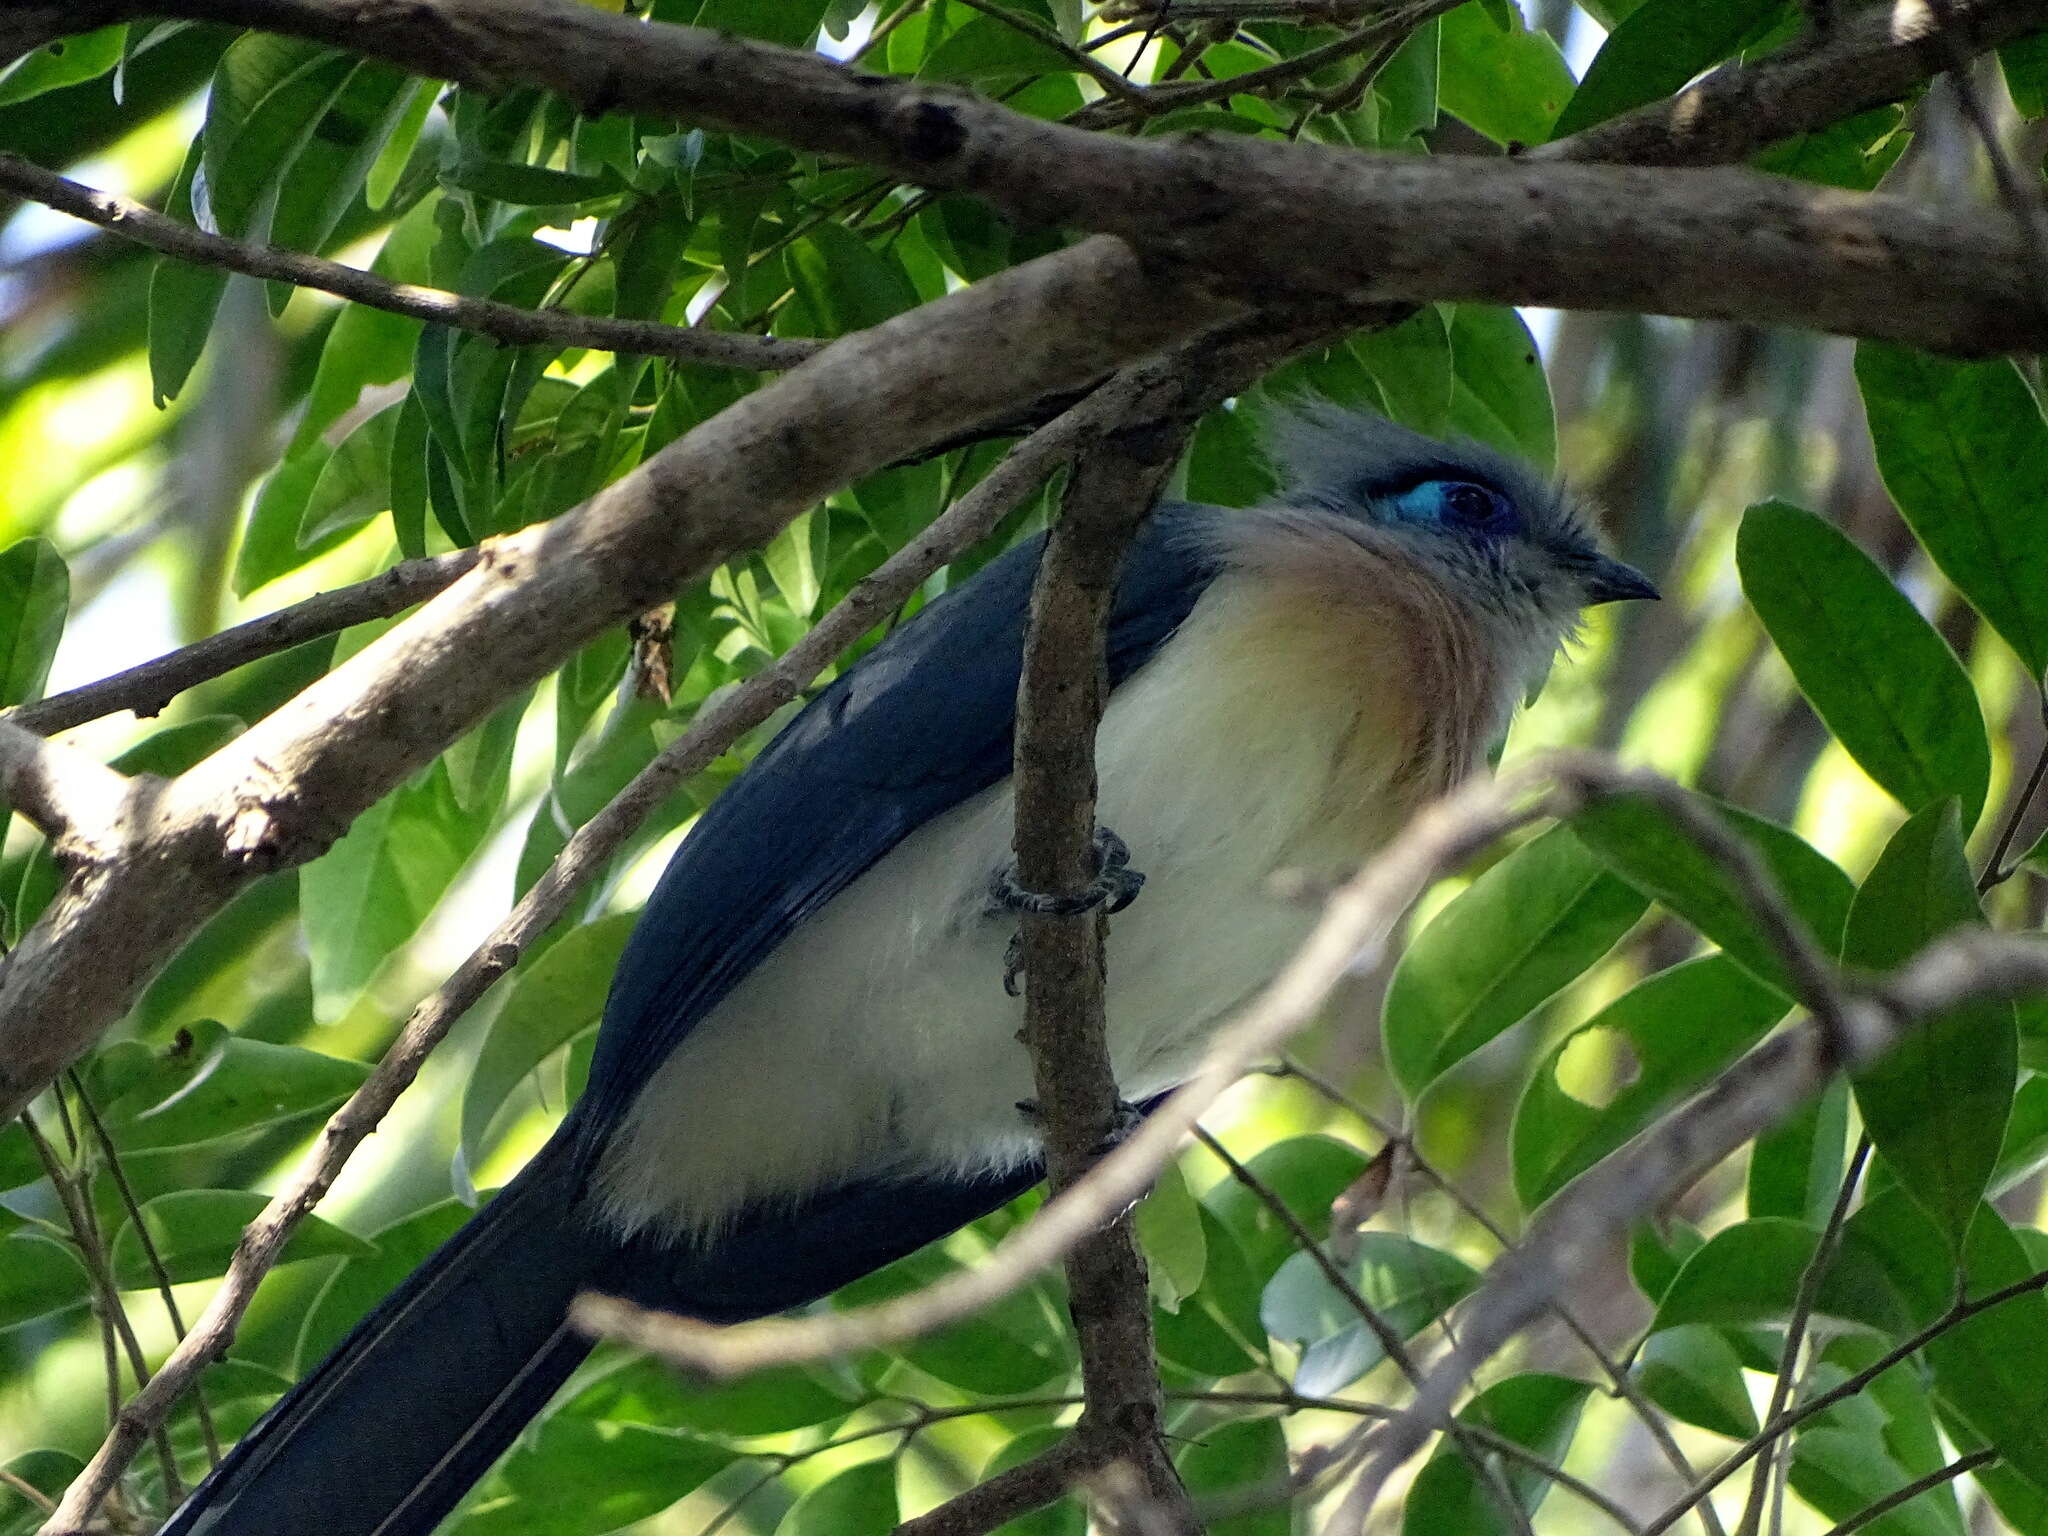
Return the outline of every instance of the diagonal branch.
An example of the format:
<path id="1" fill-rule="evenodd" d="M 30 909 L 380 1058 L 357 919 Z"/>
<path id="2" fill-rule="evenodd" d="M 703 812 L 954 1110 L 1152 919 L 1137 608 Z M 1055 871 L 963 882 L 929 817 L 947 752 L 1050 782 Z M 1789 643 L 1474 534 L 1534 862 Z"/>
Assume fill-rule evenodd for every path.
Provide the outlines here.
<path id="1" fill-rule="evenodd" d="M 790 369 L 816 353 L 820 343 L 719 332 L 652 321 L 581 315 L 562 310 L 536 310 L 416 284 L 393 282 L 376 274 L 313 255 L 195 230 L 128 197 L 87 187 L 35 165 L 17 155 L 0 150 L 0 187 L 175 259 L 330 293 L 374 309 L 489 336 L 510 345 L 540 344 L 661 357 L 700 364 L 762 370 Z"/>
<path id="2" fill-rule="evenodd" d="M 12 806 L 56 845 L 74 854 L 103 859 L 113 854 L 129 796 L 129 780 L 69 745 L 46 740 L 7 715 L 0 715 L 0 805 Z"/>

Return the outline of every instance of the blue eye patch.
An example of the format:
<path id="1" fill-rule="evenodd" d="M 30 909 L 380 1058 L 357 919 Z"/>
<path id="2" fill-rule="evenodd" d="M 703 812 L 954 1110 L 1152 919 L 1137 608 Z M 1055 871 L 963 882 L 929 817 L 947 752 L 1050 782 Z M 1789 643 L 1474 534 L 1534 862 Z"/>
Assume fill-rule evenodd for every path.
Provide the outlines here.
<path id="1" fill-rule="evenodd" d="M 1490 485 L 1468 479 L 1434 478 L 1417 483 L 1404 490 L 1379 497 L 1380 504 L 1395 518 L 1468 533 L 1505 536 L 1523 531 L 1523 520 L 1508 497 Z"/>

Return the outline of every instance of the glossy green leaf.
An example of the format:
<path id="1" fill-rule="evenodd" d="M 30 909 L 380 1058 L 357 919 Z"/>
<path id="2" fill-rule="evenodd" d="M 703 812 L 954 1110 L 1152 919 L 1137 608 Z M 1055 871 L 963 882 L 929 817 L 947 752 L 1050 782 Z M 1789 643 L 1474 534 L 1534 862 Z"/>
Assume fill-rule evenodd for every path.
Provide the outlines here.
<path id="1" fill-rule="evenodd" d="M 18 541 L 0 552 L 0 708 L 41 699 L 68 613 L 70 584 L 66 563 L 53 545 L 37 537 Z"/>
<path id="2" fill-rule="evenodd" d="M 154 402 L 159 408 L 179 394 L 202 352 L 227 283 L 228 274 L 220 268 L 163 257 L 153 266 L 148 297 L 147 339 Z M 202 155 L 201 144 L 194 142 L 176 176 L 163 211 L 176 222 L 190 224 L 199 220 L 194 198 Z"/>
<path id="3" fill-rule="evenodd" d="M 441 759 L 363 814 L 328 852 L 301 870 L 302 914 L 314 980 L 316 1016 L 337 1019 L 395 950 L 417 931 L 472 855 L 490 825 L 508 782 L 511 750 L 525 702 L 521 696 L 477 729 L 485 733 L 492 793 L 465 805 L 457 794 L 448 759 Z"/>
<path id="4" fill-rule="evenodd" d="M 1931 1340 L 1924 1352 L 1939 1397 L 1981 1438 L 1999 1449 L 2009 1467 L 2042 1491 L 2048 1491 L 2048 1301 L 2035 1289 L 1986 1310 Z M 1909 1306 L 1914 1326 L 1930 1323 L 1947 1311 L 1957 1291 L 1956 1260 L 1946 1238 L 1915 1202 L 1896 1189 L 1873 1198 L 1849 1219 L 1847 1237 L 1878 1257 Z M 1968 1231 L 1962 1255 L 1967 1297 L 1976 1298 L 2007 1288 L 2039 1271 L 2014 1233 L 1993 1208 L 1984 1205 Z"/>
<path id="5" fill-rule="evenodd" d="M 1550 1491 L 1551 1481 L 1522 1461 L 1503 1458 L 1497 1452 L 1485 1455 L 1492 1476 L 1482 1480 L 1459 1446 L 1441 1444 L 1417 1476 L 1405 1500 L 1401 1536 L 1493 1536 L 1523 1528 L 1501 1509 L 1494 1487 L 1504 1484 L 1525 1517 L 1533 1516 Z M 1492 1383 L 1455 1416 L 1459 1422 L 1485 1428 L 1528 1449 L 1545 1462 L 1560 1463 L 1571 1443 L 1582 1410 L 1592 1389 L 1589 1383 L 1551 1374 L 1529 1372 Z"/>
<path id="6" fill-rule="evenodd" d="M 1291 1463 L 1281 1421 L 1276 1418 L 1250 1418 L 1210 1428 L 1181 1448 L 1175 1462 L 1190 1495 L 1197 1501 L 1225 1500 L 1250 1490 L 1281 1485 L 1289 1475 Z M 1204 1522 L 1209 1536 L 1290 1536 L 1292 1521 L 1285 1504 Z"/>
<path id="7" fill-rule="evenodd" d="M 1450 332 L 1440 306 L 1426 305 L 1398 325 L 1352 337 L 1347 348 L 1363 367 L 1380 393 L 1379 405 L 1389 417 L 1422 432 L 1438 436 L 1448 430 L 1454 390 L 1453 350 Z"/>
<path id="8" fill-rule="evenodd" d="M 1503 146 L 1541 144 L 1549 138 L 1554 124 L 1577 85 L 1557 45 L 1545 32 L 1527 29 L 1517 9 L 1507 29 L 1496 25 L 1478 5 L 1462 5 L 1442 17 L 1440 96 L 1444 109 Z"/>
<path id="9" fill-rule="evenodd" d="M 1294 1390 L 1311 1397 L 1336 1394 L 1385 1358 L 1381 1342 L 1309 1253 L 1298 1253 L 1285 1262 L 1265 1289 L 1260 1310 L 1268 1333 L 1299 1345 L 1301 1356 L 1293 1381 Z M 1397 1234 L 1377 1231 L 1360 1234 L 1356 1254 L 1338 1268 L 1398 1339 L 1409 1340 L 1477 1287 L 1480 1276 L 1457 1257 Z"/>
<path id="10" fill-rule="evenodd" d="M 778 323 L 778 334 L 838 336 L 870 327 L 917 305 L 917 293 L 897 260 L 836 224 L 823 223 L 789 246 L 784 256 L 789 280 L 803 306 L 803 318 L 788 328 Z"/>
<path id="11" fill-rule="evenodd" d="M 1177 1164 L 1168 1163 L 1134 1213 L 1136 1233 L 1146 1257 L 1151 1290 L 1156 1303 L 1170 1312 L 1176 1311 L 1183 1300 L 1199 1289 L 1206 1264 L 1206 1241 L 1203 1229 L 1203 1210 L 1189 1190 Z"/>
<path id="12" fill-rule="evenodd" d="M 1794 989 L 1785 968 L 1728 876 L 1655 803 L 1639 795 L 1627 794 L 1601 799 L 1578 814 L 1572 824 L 1579 837 L 1628 881 L 1695 927 L 1753 975 L 1792 997 Z M 1854 891 L 1849 877 L 1808 843 L 1781 826 L 1705 797 L 1696 797 L 1698 804 L 1752 844 L 1782 898 L 1825 953 L 1836 950 Z"/>
<path id="13" fill-rule="evenodd" d="M 1918 811 L 1950 795 L 1961 803 L 1964 826 L 1975 826 L 1990 777 L 1990 751 L 1972 683 L 1947 643 L 1871 558 L 1838 530 L 1804 510 L 1777 501 L 1750 507 L 1741 524 L 1736 556 L 1745 593 L 1813 708 L 1853 758 L 1909 811 Z"/>
<path id="14" fill-rule="evenodd" d="M 1318 1242 L 1329 1238 L 1331 1204 L 1365 1171 L 1371 1159 L 1353 1143 L 1322 1135 L 1299 1135 L 1264 1147 L 1246 1163 L 1251 1174 Z M 1267 1280 L 1299 1245 L 1292 1229 L 1263 1198 L 1234 1179 L 1225 1178 L 1204 1195 L 1205 1204 L 1232 1235 L 1260 1285 Z"/>
<path id="15" fill-rule="evenodd" d="M 1548 383 L 1537 346 L 1521 316 L 1512 308 L 1459 304 L 1448 325 L 1453 355 L 1454 380 L 1449 425 L 1454 431 L 1521 455 L 1546 472 L 1555 465 L 1556 429 Z"/>
<path id="16" fill-rule="evenodd" d="M 1646 1338 L 1632 1368 L 1642 1392 L 1678 1420 L 1729 1438 L 1742 1439 L 1754 1433 L 1758 1425 L 1742 1371 L 1742 1361 L 1721 1330 L 1700 1323 L 1665 1328 Z"/>
<path id="17" fill-rule="evenodd" d="M 1258 1367 L 1266 1350 L 1265 1330 L 1259 1317 L 1260 1285 L 1234 1233 L 1206 1207 L 1200 1211 L 1204 1267 L 1201 1287 L 1182 1297 L 1176 1310 L 1155 1309 L 1154 1326 L 1157 1349 L 1163 1360 L 1188 1372 L 1215 1377 L 1235 1375 Z"/>
<path id="18" fill-rule="evenodd" d="M 101 1050 L 91 1063 L 85 1080 L 117 1147 L 126 1152 L 197 1145 L 330 1108 L 353 1092 L 369 1073 L 363 1064 L 309 1050 L 229 1034 L 214 1021 L 197 1021 L 164 1048 L 127 1040 Z"/>
<path id="19" fill-rule="evenodd" d="M 400 406 L 393 403 L 359 424 L 326 459 L 301 511 L 297 543 L 303 550 L 332 535 L 349 533 L 386 511 L 391 501 L 389 477 L 393 442 Z"/>
<path id="20" fill-rule="evenodd" d="M 1997 1000 L 1958 1008 L 1926 1022 L 1854 1081 L 1857 1103 L 1869 1135 L 1907 1192 L 1923 1205 L 1959 1251 L 1998 1157 L 2016 1084 L 2018 1044 L 2013 1004 Z M 1847 924 L 1843 954 L 1852 963 L 1877 972 L 1897 967 L 1933 940 L 1958 927 L 1981 925 L 1981 914 L 1952 802 L 1921 810 L 1897 831 L 1860 889 Z"/>
<path id="21" fill-rule="evenodd" d="M 1845 1521 L 1908 1485 L 1914 1477 L 1894 1461 L 1880 1434 L 1825 1427 L 1803 1431 L 1795 1438 L 1787 1473 L 1791 1487 L 1799 1497 L 1830 1520 Z M 1880 1536 L 1964 1536 L 1965 1529 L 1957 1511 L 1952 1487 L 1939 1487 L 1922 1494 L 1861 1528 Z"/>
<path id="22" fill-rule="evenodd" d="M 0 1239 L 0 1331 L 87 1302 L 92 1289 L 85 1268 L 74 1252 L 59 1240 L 36 1233 L 17 1231 Z"/>
<path id="23" fill-rule="evenodd" d="M 1881 474 L 1902 515 L 1942 571 L 2017 653 L 2036 678 L 2048 670 L 2048 542 L 2039 537 L 2038 465 L 2048 461 L 2048 424 L 2013 364 L 2005 360 L 1961 364 L 1878 342 L 1858 345 L 1856 369 Z"/>
<path id="24" fill-rule="evenodd" d="M 293 438 L 293 454 L 304 450 L 357 405 L 365 389 L 404 377 L 416 352 L 421 322 L 361 305 L 349 305 L 339 314 L 323 348 L 304 415 Z M 370 265 L 371 272 L 396 282 L 427 282 L 429 254 L 434 235 L 434 199 L 428 197 L 411 209 L 391 228 Z"/>
<path id="25" fill-rule="evenodd" d="M 2048 32 L 2037 32 L 2003 45 L 1998 49 L 1998 58 L 2008 91 L 2017 110 L 2025 117 L 2038 118 L 2048 114 Z"/>
<path id="26" fill-rule="evenodd" d="M 1704 956 L 1654 975 L 1621 996 L 1551 1050 L 1532 1075 L 1515 1112 L 1511 1140 L 1515 1189 L 1525 1208 L 1534 1208 L 1640 1131 L 1682 1095 L 1704 1086 L 1767 1032 L 1785 1014 L 1785 999 L 1722 956 Z M 1611 1087 L 1580 1098 L 1560 1079 L 1559 1066 L 1596 1048 L 1606 1050 Z"/>
<path id="27" fill-rule="evenodd" d="M 280 187 L 297 156 L 360 67 L 354 56 L 321 45 L 262 32 L 246 32 L 224 53 L 207 96 L 207 114 L 199 139 L 202 175 L 193 195 L 203 228 L 225 235 L 266 239 Z"/>
<path id="28" fill-rule="evenodd" d="M 827 1370 L 774 1367 L 716 1386 L 689 1380 L 664 1363 L 650 1358 L 631 1359 L 581 1388 L 559 1408 L 559 1413 L 735 1436 L 778 1434 L 841 1419 L 859 1406 L 831 1383 Z"/>
<path id="29" fill-rule="evenodd" d="M 1724 1228 L 1687 1259 L 1658 1305 L 1652 1331 L 1694 1323 L 1734 1328 L 1781 1322 L 1790 1314 L 1803 1273 L 1814 1254 L 1819 1231 L 1808 1224 L 1777 1218 L 1755 1218 Z M 1858 1246 L 1843 1243 L 1821 1281 L 1814 1307 L 1819 1316 L 1888 1333 L 1900 1330 L 1906 1321 L 1905 1303 L 1881 1266 Z"/>
<path id="30" fill-rule="evenodd" d="M 901 1349 L 901 1356 L 922 1371 L 967 1392 L 992 1395 L 1021 1394 L 1037 1390 L 1071 1370 L 1074 1360 L 1071 1342 L 1050 1307 L 1043 1287 L 1034 1287 L 1009 1296 L 970 1319 L 915 1340 Z M 961 1261 L 944 1245 L 928 1247 L 849 1284 L 833 1296 L 834 1306 L 853 1308 L 902 1296 L 960 1269 Z M 958 1241 L 969 1246 L 981 1240 L 971 1235 Z"/>
<path id="31" fill-rule="evenodd" d="M 144 1203 L 140 1211 L 141 1231 L 147 1233 L 171 1283 L 184 1283 L 223 1275 L 246 1226 L 266 1207 L 269 1198 L 260 1192 L 228 1189 L 185 1189 L 161 1195 Z M 297 1223 L 277 1262 L 283 1264 L 317 1257 L 365 1252 L 369 1243 L 317 1216 L 307 1215 Z M 157 1272 L 133 1220 L 119 1229 L 110 1254 L 116 1283 L 124 1291 L 157 1285 Z"/>
<path id="32" fill-rule="evenodd" d="M 128 25 L 121 23 L 53 41 L 26 53 L 0 71 L 0 106 L 22 101 L 105 74 L 121 61 L 128 36 Z"/>
<path id="33" fill-rule="evenodd" d="M 1640 105 L 1671 94 L 1701 72 L 1735 53 L 1748 37 L 1758 34 L 1780 9 L 1784 0 L 1642 0 L 1611 32 L 1555 124 L 1554 137 L 1562 138 Z"/>
<path id="34" fill-rule="evenodd" d="M 1858 191 L 1874 190 L 1911 141 L 1905 109 L 1888 105 L 1776 143 L 1753 161 L 1758 169 L 1806 181 Z"/>
<path id="35" fill-rule="evenodd" d="M 493 1021 L 464 1090 L 460 1148 L 465 1167 L 474 1168 L 484 1152 L 486 1133 L 504 1101 L 530 1073 L 571 1038 L 598 1023 L 621 952 L 639 914 L 618 912 L 575 927 L 521 971 Z"/>
<path id="36" fill-rule="evenodd" d="M 894 1462 L 886 1458 L 858 1464 L 805 1493 L 777 1527 L 775 1536 L 886 1536 L 899 1522 Z"/>
<path id="37" fill-rule="evenodd" d="M 1847 1084 L 1838 1078 L 1803 1110 L 1752 1144 L 1747 1179 L 1747 1213 L 1752 1216 L 1779 1216 L 1819 1225 L 1825 1222 L 1835 1200 L 1843 1171 L 1849 1097 Z"/>
<path id="38" fill-rule="evenodd" d="M 1597 962 L 1640 919 L 1648 899 L 1589 852 L 1567 826 L 1550 829 L 1493 866 L 1447 906 L 1406 948 L 1387 990 L 1381 1025 L 1388 1062 L 1404 1094 L 1413 1100 L 1463 1059 L 1523 1019 Z"/>
<path id="39" fill-rule="evenodd" d="M 366 62 L 353 69 L 278 179 L 276 203 L 269 222 L 269 240 L 288 249 L 312 252 L 324 251 L 346 213 L 362 195 L 367 175 L 380 154 L 386 139 L 412 100 L 415 82 L 402 72 L 381 64 Z M 287 283 L 268 285 L 271 312 L 280 314 L 295 289 Z"/>
<path id="40" fill-rule="evenodd" d="M 465 1536 L 557 1536 L 566 1531 L 605 1532 L 632 1525 L 659 1513 L 737 1459 L 737 1452 L 719 1444 L 640 1425 L 555 1414 L 544 1419 L 501 1461 L 474 1510 L 460 1522 Z"/>

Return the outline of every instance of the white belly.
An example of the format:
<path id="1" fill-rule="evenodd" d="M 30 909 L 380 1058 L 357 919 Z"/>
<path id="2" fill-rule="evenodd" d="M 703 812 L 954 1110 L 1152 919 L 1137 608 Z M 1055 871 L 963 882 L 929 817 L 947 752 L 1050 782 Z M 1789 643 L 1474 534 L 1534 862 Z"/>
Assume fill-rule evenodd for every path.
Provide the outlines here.
<path id="1" fill-rule="evenodd" d="M 774 951 L 690 1035 L 649 1081 L 607 1156 L 602 1177 L 610 1208 L 622 1225 L 708 1231 L 749 1200 L 795 1199 L 850 1174 L 979 1170 L 1011 1165 L 1036 1151 L 1032 1128 L 1016 1104 L 1034 1093 L 1029 1059 L 1017 1038 L 1023 1005 L 1003 990 L 1004 958 L 1015 920 L 988 910 L 989 876 L 1011 858 L 1012 797 L 1004 782 L 919 829 Z M 1136 1102 L 1182 1080 L 1212 1027 L 1268 980 L 1303 937 L 1314 911 L 1273 895 L 1272 874 L 1289 866 L 1340 870 L 1392 834 L 1415 794 L 1394 789 L 1405 748 L 1392 740 L 1382 762 L 1359 761 L 1360 677 L 1341 687 L 1290 688 L 1244 659 L 1245 612 L 1220 581 L 1173 642 L 1113 695 L 1099 738 L 1100 822 L 1123 836 L 1147 882 L 1133 905 L 1109 920 L 1107 1009 L 1112 1060 L 1123 1096 Z M 1369 808 L 1331 816 L 1332 762 L 1348 758 L 1342 793 Z M 1367 682 L 1384 657 L 1357 657 Z"/>

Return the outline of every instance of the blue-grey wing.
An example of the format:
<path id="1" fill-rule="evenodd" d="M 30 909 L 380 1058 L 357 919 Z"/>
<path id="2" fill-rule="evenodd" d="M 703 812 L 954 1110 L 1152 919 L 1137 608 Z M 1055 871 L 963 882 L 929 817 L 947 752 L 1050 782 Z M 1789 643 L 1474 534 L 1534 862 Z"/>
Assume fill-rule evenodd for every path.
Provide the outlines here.
<path id="1" fill-rule="evenodd" d="M 601 1135 L 620 1118 L 649 1075 L 701 1019 L 797 925 L 832 899 L 915 828 L 1009 775 L 1023 635 L 1040 542 L 1033 540 L 1007 553 L 921 611 L 809 703 L 705 812 L 668 865 L 627 945 L 614 980 L 579 1116 L 587 1134 Z M 1107 660 L 1112 688 L 1143 664 L 1183 621 L 1215 571 L 1202 541 L 1191 534 L 1211 508 L 1160 507 L 1133 545 L 1112 611 Z"/>

